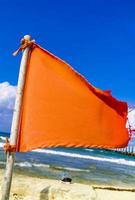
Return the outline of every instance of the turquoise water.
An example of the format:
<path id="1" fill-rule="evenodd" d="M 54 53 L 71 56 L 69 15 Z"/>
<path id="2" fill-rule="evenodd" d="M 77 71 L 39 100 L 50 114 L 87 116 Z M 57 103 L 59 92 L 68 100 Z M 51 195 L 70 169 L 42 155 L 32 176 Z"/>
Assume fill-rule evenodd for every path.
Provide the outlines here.
<path id="1" fill-rule="evenodd" d="M 36 176 L 52 178 L 61 179 L 64 173 L 68 173 L 68 175 L 72 177 L 73 181 L 97 184 L 113 185 L 129 187 L 135 187 L 135 157 L 131 156 L 123 155 L 123 154 L 105 150 L 101 149 L 75 148 L 50 148 L 48 149 L 38 149 L 31 152 L 25 153 L 17 153 L 16 156 L 15 169 L 21 173 L 25 173 Z M 6 136 L 10 136 L 3 133 L 1 133 L 0 138 L 1 138 L 0 143 L 0 166 L 4 168 L 5 162 L 5 156 L 2 147 Z"/>

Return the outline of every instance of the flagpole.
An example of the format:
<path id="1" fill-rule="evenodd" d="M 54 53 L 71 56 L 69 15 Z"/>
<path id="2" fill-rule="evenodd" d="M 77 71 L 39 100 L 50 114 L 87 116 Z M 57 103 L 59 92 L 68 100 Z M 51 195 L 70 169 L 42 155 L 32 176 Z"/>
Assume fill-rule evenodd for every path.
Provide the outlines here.
<path id="1" fill-rule="evenodd" d="M 17 141 L 17 137 L 19 125 L 19 121 L 21 106 L 22 101 L 23 93 L 25 82 L 26 69 L 27 65 L 31 50 L 30 45 L 27 45 L 26 48 L 24 48 L 22 57 L 20 65 L 20 70 L 19 74 L 18 83 L 17 94 L 15 104 L 13 115 L 12 125 L 11 127 L 10 144 L 11 146 L 15 146 Z M 15 157 L 15 153 L 13 152 L 8 151 L 7 154 L 7 160 L 6 165 L 5 174 L 2 187 L 2 196 L 1 200 L 9 200 L 10 190 L 11 186 L 13 169 Z M 27 43 L 30 42 L 31 38 L 29 35 L 25 35 L 23 40 L 27 42 Z M 21 48 L 20 49 L 21 51 Z"/>

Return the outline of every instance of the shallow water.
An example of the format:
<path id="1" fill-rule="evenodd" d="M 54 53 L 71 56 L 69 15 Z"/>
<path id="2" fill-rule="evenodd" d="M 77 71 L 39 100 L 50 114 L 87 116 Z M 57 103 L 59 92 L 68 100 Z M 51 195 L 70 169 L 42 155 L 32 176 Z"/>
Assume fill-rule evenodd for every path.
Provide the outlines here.
<path id="1" fill-rule="evenodd" d="M 43 177 L 53 178 L 57 179 L 61 179 L 64 172 L 68 173 L 68 175 L 72 177 L 73 181 L 83 182 L 97 184 L 113 185 L 131 187 L 135 187 L 135 157 L 129 156 L 114 152 L 101 149 L 72 148 L 52 148 L 50 149 L 38 149 L 31 152 L 25 153 L 17 153 L 16 156 L 15 169 L 21 173 L 26 173 L 32 175 Z M 0 166 L 3 167 L 5 163 L 5 157 L 4 153 L 2 149 L 6 135 L 1 134 L 0 147 Z"/>

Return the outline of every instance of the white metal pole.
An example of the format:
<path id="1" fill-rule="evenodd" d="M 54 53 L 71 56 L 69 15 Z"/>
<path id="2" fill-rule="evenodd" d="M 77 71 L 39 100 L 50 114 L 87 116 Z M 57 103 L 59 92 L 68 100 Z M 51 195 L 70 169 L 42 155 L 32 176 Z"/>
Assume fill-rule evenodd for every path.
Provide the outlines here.
<path id="1" fill-rule="evenodd" d="M 14 110 L 12 123 L 10 141 L 10 145 L 16 145 L 17 139 L 18 130 L 19 126 L 19 119 L 21 107 L 22 99 L 23 95 L 23 91 L 25 82 L 26 69 L 28 61 L 30 54 L 30 46 L 29 46 L 24 49 L 21 61 L 20 68 L 19 76 L 18 81 L 17 95 L 16 98 Z M 1 200 L 9 200 L 10 190 L 12 178 L 13 168 L 15 157 L 15 153 L 13 152 L 7 152 L 7 160 L 6 165 L 5 174 L 2 187 L 2 196 Z M 31 37 L 28 35 L 27 35 L 23 37 L 25 40 L 30 41 Z"/>

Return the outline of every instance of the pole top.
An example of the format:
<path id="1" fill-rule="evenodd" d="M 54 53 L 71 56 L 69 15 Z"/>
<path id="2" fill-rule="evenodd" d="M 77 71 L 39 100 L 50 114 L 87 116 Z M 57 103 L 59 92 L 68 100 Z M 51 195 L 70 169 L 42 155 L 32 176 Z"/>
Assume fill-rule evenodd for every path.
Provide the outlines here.
<path id="1" fill-rule="evenodd" d="M 29 35 L 25 35 L 21 40 L 20 42 L 21 44 L 19 48 L 13 53 L 13 56 L 15 56 L 21 51 L 22 51 L 28 47 L 31 47 L 35 42 L 35 40 L 31 40 L 31 36 Z"/>
<path id="2" fill-rule="evenodd" d="M 25 40 L 29 40 L 30 41 L 31 40 L 31 36 L 29 35 L 25 35 L 24 38 Z"/>

